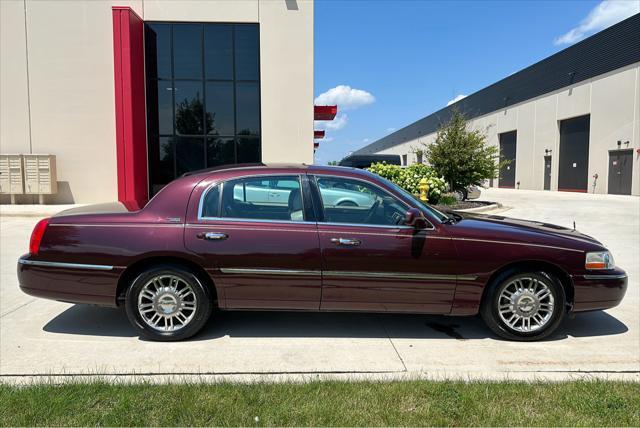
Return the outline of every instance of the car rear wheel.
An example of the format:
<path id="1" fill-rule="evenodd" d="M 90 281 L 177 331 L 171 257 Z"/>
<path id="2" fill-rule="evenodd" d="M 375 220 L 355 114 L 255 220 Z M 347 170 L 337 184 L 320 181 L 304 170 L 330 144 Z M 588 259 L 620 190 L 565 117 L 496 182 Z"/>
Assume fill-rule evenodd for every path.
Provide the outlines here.
<path id="1" fill-rule="evenodd" d="M 152 268 L 138 275 L 129 288 L 126 294 L 126 310 L 129 320 L 140 335 L 153 340 L 164 341 L 176 341 L 188 338 L 200 331 L 210 317 L 213 306 L 208 288 L 204 286 L 196 274 L 180 266 L 166 265 Z"/>
<path id="2" fill-rule="evenodd" d="M 506 339 L 520 341 L 533 341 L 542 339 L 553 333 L 562 322 L 565 312 L 565 294 L 561 283 L 554 276 L 544 272 L 523 272 L 515 273 L 511 272 L 500 276 L 489 287 L 481 308 L 481 315 L 491 330 L 501 337 Z"/>

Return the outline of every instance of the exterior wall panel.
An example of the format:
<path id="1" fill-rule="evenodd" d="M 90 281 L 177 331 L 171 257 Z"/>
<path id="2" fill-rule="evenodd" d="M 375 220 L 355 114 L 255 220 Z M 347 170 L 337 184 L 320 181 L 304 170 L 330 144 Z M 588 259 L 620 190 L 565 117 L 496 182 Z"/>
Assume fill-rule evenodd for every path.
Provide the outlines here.
<path id="1" fill-rule="evenodd" d="M 599 177 L 596 183 L 595 193 L 607 193 L 608 167 L 608 151 L 617 148 L 616 140 L 630 141 L 621 148 L 634 148 L 632 195 L 640 195 L 640 155 L 634 151 L 640 147 L 640 138 L 638 130 L 640 126 L 640 82 L 640 62 L 567 88 L 503 109 L 469 120 L 469 126 L 473 129 L 484 130 L 489 145 L 498 146 L 498 133 L 518 130 L 516 181 L 521 181 L 520 189 L 544 190 L 544 161 L 545 149 L 550 149 L 552 158 L 551 190 L 558 190 L 559 150 L 559 125 L 560 121 L 586 114 L 591 114 L 588 175 L 589 179 L 588 192 L 594 192 L 592 175 L 597 173 Z M 402 155 L 412 153 L 419 141 L 434 141 L 436 132 L 385 148 L 377 153 Z M 494 186 L 498 186 L 498 180 L 494 180 Z"/>
<path id="2" fill-rule="evenodd" d="M 46 199 L 51 202 L 67 203 L 78 202 L 87 203 L 117 200 L 117 170 L 116 165 L 113 42 L 111 5 L 127 3 L 136 11 L 142 11 L 141 2 L 123 2 L 61 1 L 53 2 L 27 1 L 26 6 L 27 16 L 30 92 L 33 153 L 56 154 L 59 185 L 58 194 Z M 51 23 L 59 23 L 54 29 Z"/>
<path id="3" fill-rule="evenodd" d="M 59 193 L 44 199 L 50 203 L 90 203 L 116 200 L 118 195 L 114 85 L 114 56 L 112 6 L 129 6 L 146 21 L 248 22 L 261 24 L 261 70 L 262 138 L 263 160 L 271 161 L 313 163 L 313 2 L 301 1 L 219 0 L 114 0 L 96 1 L 90 0 L 42 1 L 2 0 L 1 5 L 1 121 L 2 153 L 39 153 L 56 155 L 58 166 Z M 31 114 L 31 136 L 29 132 L 29 109 Z M 30 202 L 33 198 L 27 197 L 18 202 Z"/>
<path id="4" fill-rule="evenodd" d="M 0 152 L 4 154 L 19 154 L 30 153 L 30 138 L 28 92 L 25 22 L 24 4 L 22 0 L 0 1 Z M 16 201 L 21 202 L 32 202 L 34 197 L 16 195 Z M 7 195 L 1 195 L 0 199 L 1 203 L 7 203 L 11 198 Z"/>
<path id="5" fill-rule="evenodd" d="M 606 75 L 592 83 L 591 136 L 590 145 L 593 156 L 590 156 L 589 167 L 589 177 L 597 173 L 599 177 L 597 181 L 596 192 L 606 194 L 608 186 L 608 151 L 618 149 L 617 140 L 624 142 L 629 141 L 629 145 L 622 144 L 620 148 L 640 147 L 639 141 L 633 139 L 633 129 L 638 126 L 638 118 L 634 119 L 634 113 L 637 109 L 638 102 L 637 91 L 632 90 L 636 84 L 636 76 L 639 66 L 634 69 L 628 69 L 621 72 Z M 638 156 L 634 156 L 633 168 L 636 173 L 640 165 Z M 636 195 L 640 189 L 636 189 Z"/>
<path id="6" fill-rule="evenodd" d="M 262 162 L 272 162 L 313 163 L 313 24 L 313 3 L 304 1 L 292 2 L 260 0 L 261 50 L 261 65 L 262 141 Z"/>
<path id="7" fill-rule="evenodd" d="M 147 21 L 176 21 L 199 22 L 241 22 L 254 23 L 259 22 L 259 9 L 257 0 L 144 0 L 144 10 L 143 19 Z"/>

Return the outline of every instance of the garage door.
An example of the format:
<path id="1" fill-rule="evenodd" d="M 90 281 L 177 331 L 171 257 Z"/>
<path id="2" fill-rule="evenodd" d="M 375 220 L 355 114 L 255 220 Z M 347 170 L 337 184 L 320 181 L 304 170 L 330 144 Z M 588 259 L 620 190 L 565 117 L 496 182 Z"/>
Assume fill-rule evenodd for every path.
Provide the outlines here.
<path id="1" fill-rule="evenodd" d="M 588 192 L 588 186 L 589 135 L 590 121 L 590 115 L 588 115 L 560 121 L 560 134 L 558 190 L 563 191 Z"/>

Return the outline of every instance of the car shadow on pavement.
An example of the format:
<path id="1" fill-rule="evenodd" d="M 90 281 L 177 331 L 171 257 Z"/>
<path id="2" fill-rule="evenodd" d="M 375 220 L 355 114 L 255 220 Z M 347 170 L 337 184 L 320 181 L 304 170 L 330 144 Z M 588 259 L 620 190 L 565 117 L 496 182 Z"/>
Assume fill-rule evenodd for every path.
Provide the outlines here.
<path id="1" fill-rule="evenodd" d="M 341 338 L 413 338 L 417 339 L 450 338 L 458 340 L 497 338 L 484 324 L 480 317 L 452 317 L 431 315 L 303 312 L 246 311 L 228 312 L 220 311 L 214 314 L 201 333 L 189 340 L 210 340 L 223 337 L 266 337 L 301 338 L 318 337 Z M 133 337 L 137 334 L 129 323 L 123 310 L 75 304 L 48 322 L 43 328 L 45 332 L 94 336 Z M 566 319 L 554 335 L 546 340 L 559 340 L 569 337 L 589 337 L 615 335 L 628 331 L 626 325 L 606 312 L 596 311 L 576 315 Z"/>

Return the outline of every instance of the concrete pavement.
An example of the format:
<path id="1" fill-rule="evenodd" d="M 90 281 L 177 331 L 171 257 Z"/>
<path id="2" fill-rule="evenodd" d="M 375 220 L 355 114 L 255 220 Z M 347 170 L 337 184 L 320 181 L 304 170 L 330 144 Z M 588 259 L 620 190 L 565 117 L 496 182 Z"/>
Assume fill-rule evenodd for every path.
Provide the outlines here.
<path id="1" fill-rule="evenodd" d="M 109 379 L 144 379 L 155 381 L 194 379 L 269 380 L 323 378 L 409 378 L 559 379 L 587 376 L 640 380 L 640 199 L 635 197 L 499 190 L 485 190 L 481 199 L 497 201 L 506 206 L 499 212 L 510 217 L 534 219 L 569 226 L 575 221 L 578 229 L 597 238 L 610 248 L 619 266 L 627 270 L 630 280 L 627 296 L 618 308 L 579 315 L 565 323 L 551 340 L 534 343 L 513 343 L 496 339 L 478 317 L 462 318 L 435 316 L 384 314 L 240 312 L 218 313 L 200 335 L 190 341 L 177 343 L 159 343 L 140 340 L 134 333 L 122 311 L 36 299 L 21 293 L 17 287 L 15 265 L 17 257 L 27 251 L 29 234 L 38 217 L 1 217 L 0 225 L 0 381 L 24 381 L 52 376 L 103 376 Z"/>

